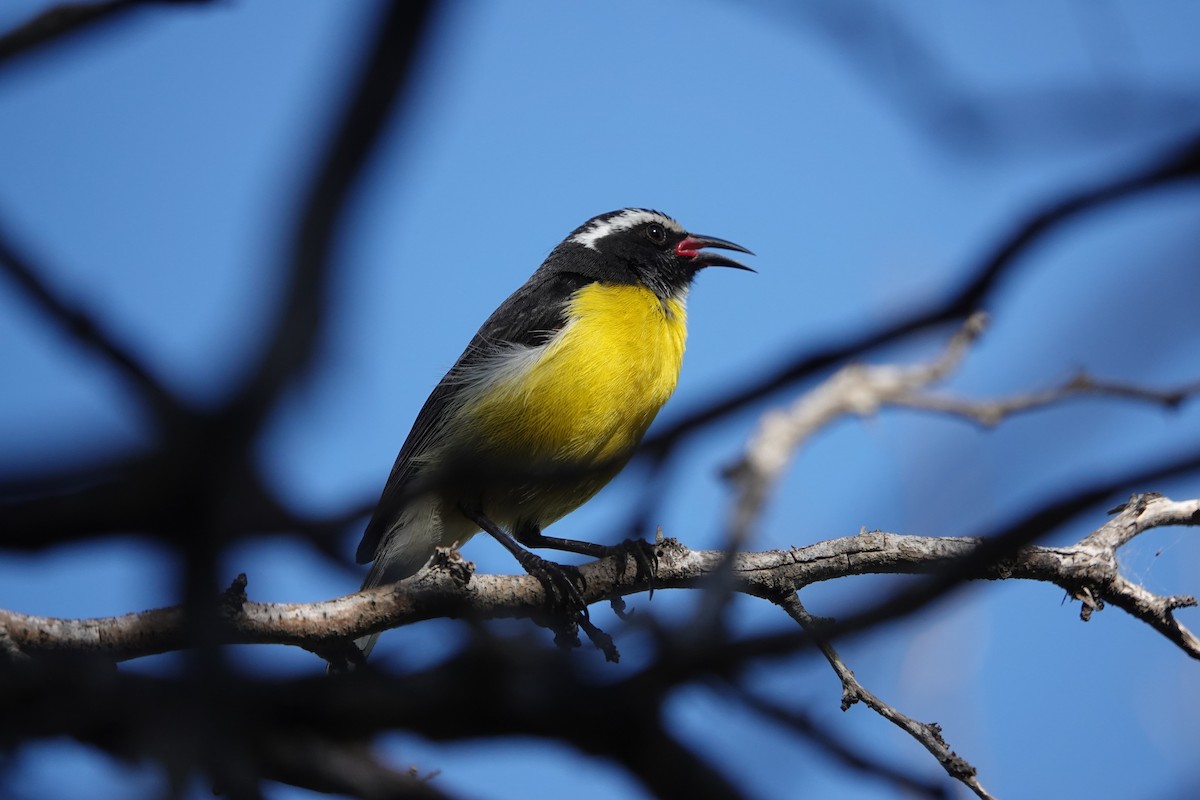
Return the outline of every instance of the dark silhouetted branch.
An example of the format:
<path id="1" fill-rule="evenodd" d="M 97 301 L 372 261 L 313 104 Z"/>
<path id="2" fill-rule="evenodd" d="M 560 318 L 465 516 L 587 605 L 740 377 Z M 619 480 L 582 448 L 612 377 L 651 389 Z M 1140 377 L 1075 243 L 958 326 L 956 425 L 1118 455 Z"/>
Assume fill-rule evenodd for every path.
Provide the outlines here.
<path id="1" fill-rule="evenodd" d="M 1154 189 L 1200 178 L 1200 136 L 1195 136 L 1139 169 L 1064 198 L 1035 212 L 1002 239 L 994 251 L 969 272 L 962 286 L 943 300 L 896 321 L 815 352 L 805 350 L 785 360 L 783 367 L 752 381 L 734 380 L 728 383 L 736 388 L 722 397 L 682 417 L 646 441 L 641 450 L 655 462 L 661 462 L 676 441 L 740 409 L 825 370 L 860 357 L 873 350 L 929 328 L 966 320 L 972 313 L 987 308 L 993 290 L 1030 246 L 1068 221 L 1089 212 Z"/>
<path id="2" fill-rule="evenodd" d="M 190 412 L 182 401 L 167 390 L 160 378 L 153 373 L 131 349 L 118 342 L 117 337 L 83 309 L 74 307 L 52 289 L 45 279 L 46 270 L 35 266 L 28 254 L 21 253 L 7 232 L 0 228 L 0 271 L 6 273 L 44 315 L 83 346 L 98 354 L 118 371 L 147 403 L 161 424 L 168 425 L 177 424 Z"/>
<path id="3" fill-rule="evenodd" d="M 208 3 L 212 0 L 109 0 L 105 2 L 90 2 L 64 3 L 46 10 L 0 37 L 0 65 L 20 55 L 32 52 L 53 43 L 63 43 L 80 34 L 99 29 L 118 20 L 128 12 L 156 5 L 195 5 Z"/>
<path id="4" fill-rule="evenodd" d="M 287 281 L 279 302 L 279 315 L 262 358 L 246 384 L 240 388 L 227 413 L 244 426 L 254 426 L 271 407 L 280 390 L 307 369 L 324 329 L 328 279 L 334 242 L 348 200 L 411 77 L 419 52 L 419 45 L 434 15 L 432 1 L 387 3 L 371 48 L 348 104 L 323 153 L 293 229 Z"/>

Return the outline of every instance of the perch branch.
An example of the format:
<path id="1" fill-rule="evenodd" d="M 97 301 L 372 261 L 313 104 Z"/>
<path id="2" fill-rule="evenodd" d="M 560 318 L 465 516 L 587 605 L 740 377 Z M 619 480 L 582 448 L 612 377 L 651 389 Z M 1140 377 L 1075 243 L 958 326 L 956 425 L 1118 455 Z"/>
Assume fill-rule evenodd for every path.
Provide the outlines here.
<path id="1" fill-rule="evenodd" d="M 472 575 L 465 579 L 460 569 L 430 568 L 405 581 L 322 602 L 297 604 L 247 602 L 223 605 L 219 639 L 226 643 L 288 644 L 316 651 L 343 640 L 438 617 L 506 618 L 535 616 L 546 604 L 540 582 L 527 575 Z M 1193 658 L 1200 659 L 1200 641 L 1173 617 L 1173 610 L 1194 604 L 1191 597 L 1160 597 L 1121 577 L 1115 551 L 1139 533 L 1162 525 L 1200 525 L 1200 500 L 1173 501 L 1160 495 L 1135 495 L 1110 522 L 1075 545 L 1060 547 L 1025 546 L 1009 558 L 972 568 L 966 579 L 1023 579 L 1055 583 L 1077 597 L 1085 596 L 1115 605 L 1148 623 Z M 988 541 L 962 537 L 938 538 L 863 531 L 858 534 L 785 550 L 739 553 L 733 560 L 737 592 L 774 600 L 816 582 L 863 574 L 936 574 L 969 561 Z M 0 609 L 0 626 L 21 652 L 88 652 L 122 660 L 178 649 L 188 645 L 180 606 L 112 617 L 76 620 L 36 616 Z M 658 543 L 659 565 L 655 588 L 693 588 L 703 585 L 726 554 L 720 551 L 691 550 L 671 538 Z M 609 558 L 581 565 L 587 602 L 595 603 L 646 591 L 649 580 L 630 563 L 619 573 L 619 559 Z"/>

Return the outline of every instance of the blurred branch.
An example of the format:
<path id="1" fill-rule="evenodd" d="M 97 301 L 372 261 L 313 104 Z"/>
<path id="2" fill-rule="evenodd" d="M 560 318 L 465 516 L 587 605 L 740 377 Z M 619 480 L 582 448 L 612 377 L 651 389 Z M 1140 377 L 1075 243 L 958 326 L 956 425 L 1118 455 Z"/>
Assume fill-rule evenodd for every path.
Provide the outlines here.
<path id="1" fill-rule="evenodd" d="M 1129 80 L 1120 74 L 1056 84 L 1044 78 L 1032 87 L 984 93 L 970 90 L 959 77 L 961 71 L 927 42 L 891 4 L 865 0 L 850 4 L 839 0 L 817 0 L 801 3 L 759 2 L 749 6 L 817 31 L 816 43 L 827 44 L 896 115 L 945 150 L 948 146 L 964 153 L 994 155 L 1022 148 L 1032 151 L 1103 144 L 1136 135 L 1156 136 L 1195 125 L 1200 116 L 1200 93 L 1182 79 L 1176 87 L 1165 89 L 1150 82 Z M 1080 18 L 1094 21 L 1104 13 L 1104 7 L 1092 4 Z M 1105 52 L 1119 61 L 1121 55 Z"/>
<path id="2" fill-rule="evenodd" d="M 179 482 L 180 459 L 160 449 L 146 455 L 117 455 L 96 464 L 83 464 L 46 475 L 0 482 L 0 550 L 36 552 L 103 535 L 134 533 L 170 544 L 178 544 L 173 521 L 177 508 L 170 493 Z M 249 472 L 232 482 L 225 499 L 237 507 L 243 536 L 295 535 L 322 553 L 328 560 L 360 574 L 361 568 L 344 552 L 343 537 L 348 527 L 370 514 L 375 502 L 357 501 L 339 512 L 316 518 L 301 516 L 283 505 L 257 472 Z"/>
<path id="3" fill-rule="evenodd" d="M 883 346 L 929 328 L 965 321 L 971 314 L 988 306 L 993 290 L 1032 245 L 1067 222 L 1079 216 L 1146 191 L 1200 178 L 1200 135 L 1196 135 L 1137 170 L 1067 196 L 1036 211 L 1000 241 L 993 251 L 968 272 L 963 284 L 943 300 L 891 323 L 815 352 L 802 351 L 785 360 L 783 367 L 752 381 L 732 380 L 728 383 L 737 388 L 717 400 L 686 415 L 645 441 L 641 452 L 660 465 L 677 441 L 708 425 L 782 389 Z"/>
<path id="4" fill-rule="evenodd" d="M 830 643 L 818 638 L 817 645 L 834 670 L 842 684 L 842 711 L 846 710 L 859 701 L 907 733 L 933 755 L 950 777 L 964 784 L 983 800 L 995 800 L 978 780 L 976 768 L 952 750 L 943 738 L 940 726 L 935 723 L 922 723 L 900 712 L 864 688 Z M 778 604 L 806 631 L 811 633 L 823 623 L 806 610 L 795 593 L 781 599 Z"/>
<path id="5" fill-rule="evenodd" d="M 113 334 L 82 308 L 74 307 L 54 291 L 43 277 L 48 270 L 34 265 L 28 254 L 20 252 L 6 231 L 0 226 L 0 270 L 6 273 L 44 315 L 79 343 L 101 356 L 123 376 L 147 403 L 163 426 L 176 424 L 190 412 L 181 400 L 169 392 L 159 377 L 152 372 L 133 351 L 121 344 Z"/>
<path id="6" fill-rule="evenodd" d="M 216 555 L 223 540 L 243 534 L 264 520 L 288 516 L 261 479 L 247 451 L 280 391 L 308 362 L 322 332 L 321 321 L 333 236 L 348 197 L 386 123 L 415 60 L 417 47 L 432 14 L 430 2 L 388 3 L 356 82 L 350 103 L 326 149 L 294 229 L 289 278 L 280 317 L 259 367 L 231 403 L 215 415 L 187 409 L 166 391 L 159 380 L 94 321 L 57 298 L 13 246 L 0 237 L 0 263 L 49 316 L 113 362 L 167 422 L 155 452 L 141 458 L 119 458 L 89 470 L 95 479 L 80 485 L 78 470 L 59 476 L 63 481 L 25 481 L 23 486 L 7 486 L 0 517 L 16 525 L 4 543 L 40 548 L 105 530 L 152 533 L 182 545 L 187 555 L 186 597 L 200 610 L 213 583 Z M 13 41 L 27 48 L 139 4 L 111 3 L 80 8 L 72 6 L 46 16 Z M 237 507 L 237 520 L 225 520 L 218 510 Z M 37 485 L 44 492 L 38 496 L 29 491 Z"/>
<path id="7" fill-rule="evenodd" d="M 13 550 L 44 550 L 59 544 L 114 531 L 132 531 L 150 528 L 169 512 L 169 498 L 158 481 L 165 478 L 168 464 L 159 454 L 149 456 L 117 456 L 103 463 L 75 466 L 48 476 L 13 480 L 0 485 L 0 528 L 4 533 L 0 546 Z"/>
<path id="8" fill-rule="evenodd" d="M 153 5 L 195 5 L 211 2 L 211 0 L 110 0 L 103 2 L 65 3 L 46 10 L 0 37 L 0 65 L 16 57 L 52 43 L 62 43 L 79 34 L 99 29 L 104 24 L 115 22 L 127 12 Z"/>
<path id="9" fill-rule="evenodd" d="M 742 796 L 730 782 L 668 733 L 661 720 L 663 698 L 673 687 L 636 675 L 615 685 L 594 679 L 571 655 L 555 648 L 530 646 L 482 637 L 460 653 L 424 671 L 394 677 L 366 669 L 334 678 L 258 679 L 231 674 L 213 712 L 222 714 L 228 746 L 265 777 L 283 777 L 261 753 L 261 742 L 276 751 L 290 742 L 307 742 L 304 751 L 312 756 L 304 766 L 294 763 L 300 753 L 283 755 L 294 769 L 285 776 L 297 784 L 328 791 L 342 780 L 345 753 L 353 754 L 380 732 L 406 730 L 434 740 L 456 740 L 522 735 L 560 741 L 583 752 L 613 759 L 660 797 L 699 797 L 734 800 Z M 179 721 L 195 718 L 197 701 L 190 680 L 174 677 L 159 678 L 103 668 L 91 659 L 63 658 L 34 667 L 0 665 L 5 691 L 0 693 L 0 746 L 39 737 L 71 736 L 123 757 L 139 751 L 141 756 L 168 761 L 188 751 L 194 731 Z M 323 763 L 332 748 L 334 765 Z"/>
<path id="10" fill-rule="evenodd" d="M 1174 609 L 1196 602 L 1188 597 L 1161 598 L 1120 577 L 1115 551 L 1138 533 L 1165 525 L 1200 525 L 1200 500 L 1175 502 L 1159 495 L 1135 495 L 1114 520 L 1076 545 L 1065 547 L 1027 546 L 1003 559 L 974 564 L 971 558 L 990 543 L 976 538 L 936 538 L 867 531 L 788 550 L 736 554 L 733 562 L 738 592 L 775 601 L 815 582 L 866 574 L 954 574 L 962 580 L 1026 579 L 1055 583 L 1094 608 L 1107 601 L 1148 622 L 1193 658 L 1200 659 L 1200 642 L 1171 616 Z M 535 617 L 544 612 L 546 600 L 541 583 L 528 575 L 472 575 L 467 568 L 428 568 L 407 581 L 322 602 L 302 604 L 240 602 L 223 605 L 219 639 L 225 643 L 288 644 L 317 652 L 346 639 L 439 617 L 482 619 Z M 123 660 L 177 649 L 188 644 L 181 606 L 115 617 L 71 620 L 0 611 L 0 625 L 15 646 L 28 653 L 83 652 Z M 658 545 L 659 567 L 654 581 L 657 588 L 702 588 L 726 555 L 720 551 L 691 550 L 672 538 Z M 588 604 L 648 591 L 650 578 L 614 557 L 581 565 Z M 1124 532 L 1119 539 L 1104 538 L 1114 525 Z M 798 639 L 782 650 L 792 651 L 804 643 Z"/>
<path id="11" fill-rule="evenodd" d="M 129 507 L 122 522 L 141 522 L 124 529 L 159 534 L 173 541 L 186 541 L 196 566 L 211 561 L 217 539 L 202 532 L 181 536 L 176 520 L 198 520 L 188 512 L 208 503 L 208 492 L 224 499 L 212 507 L 230 505 L 229 492 L 254 499 L 251 507 L 277 519 L 285 515 L 280 505 L 264 487 L 245 452 L 282 388 L 305 368 L 322 333 L 323 305 L 334 236 L 349 196 L 388 120 L 415 62 L 418 45 L 432 17 L 432 2 L 387 3 L 380 23 L 371 30 L 375 39 L 355 84 L 349 104 L 327 146 L 294 227 L 289 278 L 279 318 L 257 370 L 224 409 L 211 414 L 185 408 L 138 359 L 115 342 L 98 323 L 59 299 L 11 244 L 0 236 L 0 266 L 4 267 L 49 316 L 115 364 L 169 424 L 156 454 L 133 460 L 156 465 L 154 470 L 126 469 L 122 457 L 92 470 L 102 478 L 81 488 L 68 473 L 59 481 L 25 482 L 25 487 L 6 487 L 0 516 L 20 521 L 34 519 L 48 509 L 50 516 L 16 538 L 42 548 L 98 530 L 97 526 L 114 519 L 114 514 L 98 513 L 90 524 L 56 529 L 57 509 L 98 504 L 99 509 Z M 137 4 L 133 2 L 102 4 L 52 15 L 39 41 Z M 213 533 L 227 538 L 241 534 L 256 521 L 239 518 L 239 530 L 217 528 Z M 175 516 L 156 516 L 151 506 L 159 502 L 171 506 Z M 38 482 L 46 494 L 34 497 L 28 490 Z M 208 583 L 198 573 L 192 584 Z"/>
<path id="12" fill-rule="evenodd" d="M 1084 396 L 1122 398 L 1175 409 L 1185 401 L 1200 394 L 1200 382 L 1194 382 L 1172 389 L 1154 389 L 1122 382 L 1102 380 L 1081 371 L 1060 385 L 1044 390 L 993 400 L 975 400 L 928 394 L 912 394 L 895 397 L 888 401 L 893 405 L 965 418 L 986 427 L 995 426 L 1010 416 L 1046 407 L 1064 400 Z"/>
<path id="13" fill-rule="evenodd" d="M 928 362 L 909 366 L 851 364 L 843 367 L 785 409 L 766 412 L 747 444 L 743 457 L 724 471 L 738 491 L 734 510 L 730 551 L 736 550 L 751 537 L 751 527 L 761 514 L 769 494 L 802 444 L 841 415 L 870 416 L 889 406 L 932 411 L 944 415 L 961 417 L 992 427 L 1013 414 L 1044 408 L 1081 395 L 1120 398 L 1174 409 L 1200 393 L 1200 380 L 1174 389 L 1157 389 L 1120 382 L 1100 380 L 1081 372 L 1059 387 L 992 400 L 972 400 L 929 394 L 924 388 L 942 380 L 959 367 L 969 348 L 985 330 L 987 319 L 983 313 L 976 313 L 949 339 L 942 353 Z"/>
<path id="14" fill-rule="evenodd" d="M 327 288 L 333 248 L 351 194 L 407 85 L 417 60 L 419 46 L 433 19 L 434 3 L 429 0 L 389 3 L 375 33 L 375 42 L 354 85 L 354 91 L 314 173 L 292 233 L 288 276 L 279 307 L 279 315 L 264 353 L 248 381 L 238 391 L 225 413 L 240 427 L 252 430 L 272 406 L 281 389 L 307 370 L 324 329 Z"/>
<path id="15" fill-rule="evenodd" d="M 289 736 L 277 734 L 257 740 L 255 756 L 260 762 L 263 777 L 276 781 L 324 793 L 342 794 L 366 800 L 443 800 L 450 796 L 443 793 L 430 781 L 423 779 L 412 771 L 400 772 L 382 763 L 368 744 L 353 742 L 332 742 L 323 736 Z"/>
<path id="16" fill-rule="evenodd" d="M 943 379 L 960 364 L 968 348 L 982 333 L 986 325 L 986 315 L 976 312 L 949 341 L 943 352 L 930 362 L 913 366 L 851 364 L 840 369 L 785 410 L 775 410 L 764 415 L 746 447 L 744 456 L 724 472 L 738 490 L 731 529 L 734 533 L 729 550 L 735 551 L 750 538 L 752 526 L 761 514 L 771 491 L 804 441 L 842 415 L 852 413 L 864 416 L 877 413 L 883 405 L 899 402 L 930 383 Z"/>

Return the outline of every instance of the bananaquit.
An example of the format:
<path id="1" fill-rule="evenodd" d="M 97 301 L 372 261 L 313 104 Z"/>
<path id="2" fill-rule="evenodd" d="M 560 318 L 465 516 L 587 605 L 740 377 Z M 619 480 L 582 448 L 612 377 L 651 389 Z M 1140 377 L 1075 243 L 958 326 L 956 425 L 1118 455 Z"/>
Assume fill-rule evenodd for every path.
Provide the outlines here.
<path id="1" fill-rule="evenodd" d="M 591 218 L 555 247 L 535 273 L 490 316 L 425 403 L 399 453 L 356 554 L 359 564 L 374 560 L 363 588 L 394 582 L 415 573 L 428 562 L 438 547 L 460 546 L 482 529 L 499 541 L 545 586 L 548 596 L 565 595 L 583 611 L 582 598 L 558 565 L 540 558 L 522 547 L 549 547 L 601 558 L 621 548 L 543 536 L 541 530 L 587 501 L 624 466 L 677 383 L 686 341 L 686 297 L 697 271 L 710 266 L 750 268 L 704 248 L 751 252 L 727 240 L 687 233 L 674 219 L 655 211 L 629 208 Z M 357 641 L 366 656 L 379 634 Z"/>

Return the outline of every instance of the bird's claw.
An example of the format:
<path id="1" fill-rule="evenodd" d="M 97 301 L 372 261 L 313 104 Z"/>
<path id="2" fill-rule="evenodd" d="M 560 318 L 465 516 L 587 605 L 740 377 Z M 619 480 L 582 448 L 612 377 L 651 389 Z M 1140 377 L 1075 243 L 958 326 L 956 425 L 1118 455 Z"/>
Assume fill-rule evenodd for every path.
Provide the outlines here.
<path id="1" fill-rule="evenodd" d="M 577 615 L 584 619 L 589 619 L 588 605 L 579 588 L 586 588 L 586 581 L 578 568 L 570 565 L 564 565 L 549 561 L 526 551 L 527 558 L 521 559 L 521 564 L 527 573 L 534 577 L 541 583 L 546 594 L 549 606 L 553 609 L 573 616 Z"/>
<path id="2" fill-rule="evenodd" d="M 625 572 L 629 559 L 633 558 L 636 569 L 635 575 L 636 579 L 646 581 L 648 588 L 648 596 L 652 599 L 656 586 L 656 581 L 659 562 L 659 558 L 656 546 L 644 540 L 631 538 L 625 540 L 612 548 L 613 554 L 618 560 L 618 566 L 621 573 Z"/>

